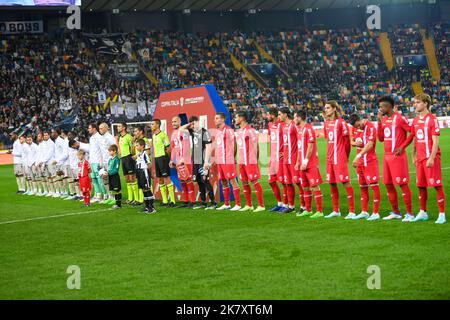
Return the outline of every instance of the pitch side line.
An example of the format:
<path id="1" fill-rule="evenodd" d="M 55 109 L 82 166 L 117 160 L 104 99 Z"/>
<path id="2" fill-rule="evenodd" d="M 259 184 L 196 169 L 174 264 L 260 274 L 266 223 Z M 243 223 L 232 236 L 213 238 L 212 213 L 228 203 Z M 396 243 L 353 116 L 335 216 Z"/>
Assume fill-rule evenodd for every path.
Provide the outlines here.
<path id="1" fill-rule="evenodd" d="M 107 209 L 97 210 L 96 210 L 77 212 L 69 213 L 57 215 L 45 216 L 31 218 L 25 219 L 6 221 L 0 222 L 0 225 L 3 225 L 16 223 L 33 221 L 38 220 L 42 220 L 56 218 L 65 217 L 70 216 L 81 215 L 98 212 L 104 212 L 114 210 L 110 208 Z"/>

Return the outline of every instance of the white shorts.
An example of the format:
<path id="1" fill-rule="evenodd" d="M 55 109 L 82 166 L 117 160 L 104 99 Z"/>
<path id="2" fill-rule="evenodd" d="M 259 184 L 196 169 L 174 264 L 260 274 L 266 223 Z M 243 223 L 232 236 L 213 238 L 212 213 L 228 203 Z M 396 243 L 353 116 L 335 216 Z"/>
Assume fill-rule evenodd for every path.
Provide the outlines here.
<path id="1" fill-rule="evenodd" d="M 74 179 L 78 179 L 78 168 L 69 167 L 69 176 L 68 174 L 69 178 L 76 180 Z"/>
<path id="2" fill-rule="evenodd" d="M 20 176 L 24 175 L 24 166 L 21 164 L 14 164 L 14 173 L 16 176 Z"/>
<path id="3" fill-rule="evenodd" d="M 43 167 L 39 167 L 36 165 L 32 165 L 31 169 L 32 171 L 33 177 L 35 178 L 39 178 L 43 177 Z"/>
<path id="4" fill-rule="evenodd" d="M 44 176 L 49 177 L 55 177 L 57 172 L 57 165 L 51 164 L 46 164 L 44 168 L 45 168 L 44 171 L 46 175 Z"/>
<path id="5" fill-rule="evenodd" d="M 31 179 L 35 178 L 34 177 L 34 175 L 33 168 L 29 166 L 24 166 L 24 170 L 26 178 Z"/>

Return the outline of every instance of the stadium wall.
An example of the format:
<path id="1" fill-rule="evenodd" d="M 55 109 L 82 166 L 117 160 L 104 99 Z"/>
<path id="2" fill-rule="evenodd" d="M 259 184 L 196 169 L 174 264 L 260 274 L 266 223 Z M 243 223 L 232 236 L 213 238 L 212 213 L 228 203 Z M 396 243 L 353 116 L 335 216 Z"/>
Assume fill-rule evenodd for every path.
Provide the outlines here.
<path id="1" fill-rule="evenodd" d="M 359 8 L 339 9 L 326 9 L 314 10 L 310 13 L 295 10 L 287 11 L 263 11 L 250 15 L 246 12 L 193 12 L 189 15 L 185 15 L 178 11 L 158 12 L 122 12 L 116 15 L 109 12 L 83 12 L 82 19 L 82 28 L 87 31 L 91 31 L 104 28 L 111 32 L 123 31 L 130 32 L 139 29 L 155 29 L 190 32 L 209 32 L 242 30 L 247 31 L 291 29 L 306 27 L 310 29 L 321 28 L 343 28 L 358 27 L 365 28 L 367 15 L 363 6 Z M 387 29 L 390 25 L 419 23 L 424 24 L 439 21 L 448 21 L 450 17 L 450 1 L 439 1 L 435 4 L 424 3 L 389 5 L 381 6 L 382 28 Z M 27 11 L 19 10 L 15 11 L 7 10 L 0 10 L 0 21 L 43 20 L 45 30 L 50 32 L 65 25 L 65 12 L 52 10 Z"/>

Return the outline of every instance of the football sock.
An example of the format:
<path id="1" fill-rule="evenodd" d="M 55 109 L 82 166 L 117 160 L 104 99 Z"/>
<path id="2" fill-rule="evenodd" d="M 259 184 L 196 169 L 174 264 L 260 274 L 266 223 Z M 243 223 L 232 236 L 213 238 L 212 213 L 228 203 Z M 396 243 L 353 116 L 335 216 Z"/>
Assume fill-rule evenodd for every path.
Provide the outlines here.
<path id="1" fill-rule="evenodd" d="M 306 210 L 306 211 L 311 212 L 312 210 L 312 192 L 311 190 L 307 190 L 303 189 L 304 196 L 303 194 Z"/>
<path id="2" fill-rule="evenodd" d="M 148 210 L 149 209 L 153 208 L 153 199 L 154 199 L 153 195 L 151 191 L 147 191 L 143 192 L 144 196 L 144 200 L 145 206 Z"/>
<path id="3" fill-rule="evenodd" d="M 86 205 L 90 205 L 90 193 L 88 192 L 83 192 L 83 198 L 84 202 Z"/>
<path id="4" fill-rule="evenodd" d="M 228 185 L 227 187 L 223 187 L 223 191 L 224 203 L 227 207 L 228 206 L 230 205 L 230 188 Z"/>
<path id="5" fill-rule="evenodd" d="M 323 212 L 323 195 L 321 190 L 316 190 L 318 191 L 314 191 L 314 195 L 316 203 L 317 211 L 318 212 Z"/>
<path id="6" fill-rule="evenodd" d="M 243 185 L 243 189 L 244 195 L 246 201 L 246 205 L 251 206 L 252 206 L 252 200 L 251 189 L 250 185 L 246 184 L 247 185 Z"/>
<path id="7" fill-rule="evenodd" d="M 235 200 L 235 204 L 239 206 L 241 206 L 240 189 L 238 186 L 237 188 L 233 189 L 233 193 Z"/>
<path id="8" fill-rule="evenodd" d="M 186 183 L 187 187 L 188 199 L 191 203 L 195 203 L 196 202 L 196 198 L 195 189 L 194 185 L 192 181 Z"/>
<path id="9" fill-rule="evenodd" d="M 254 185 L 256 196 L 257 196 L 258 204 L 260 207 L 264 207 L 263 190 L 261 185 L 259 181 L 257 181 Z M 278 190 L 279 192 L 279 189 Z"/>
<path id="10" fill-rule="evenodd" d="M 427 207 L 427 201 L 428 195 L 427 188 L 425 187 L 419 187 L 419 194 L 420 206 L 420 210 L 426 211 Z"/>
<path id="11" fill-rule="evenodd" d="M 162 201 L 165 205 L 166 204 L 168 203 L 167 190 L 167 188 L 165 184 L 159 184 L 159 185 Z"/>
<path id="12" fill-rule="evenodd" d="M 95 194 L 96 194 L 100 193 L 100 189 L 98 184 L 98 180 L 97 178 L 93 178 L 92 180 L 92 184 L 94 188 Z"/>
<path id="13" fill-rule="evenodd" d="M 120 193 L 116 194 L 115 193 L 114 199 L 115 197 L 115 204 L 119 207 L 121 207 L 121 204 L 122 194 Z"/>
<path id="14" fill-rule="evenodd" d="M 139 202 L 139 190 L 137 182 L 136 181 L 131 184 L 132 185 L 133 195 L 135 200 Z"/>
<path id="15" fill-rule="evenodd" d="M 361 196 L 361 211 L 364 212 L 368 212 L 369 202 L 369 190 L 367 186 L 360 186 Z"/>
<path id="16" fill-rule="evenodd" d="M 133 192 L 132 183 L 126 183 L 127 187 L 128 202 L 129 201 L 133 201 Z"/>
<path id="17" fill-rule="evenodd" d="M 184 202 L 188 202 L 188 195 L 187 184 L 183 182 L 181 184 L 182 193 L 181 191 L 181 201 Z"/>
<path id="18" fill-rule="evenodd" d="M 215 198 L 214 190 L 209 180 L 206 180 L 204 183 L 208 192 L 209 199 L 211 202 L 215 202 L 216 201 Z"/>
<path id="19" fill-rule="evenodd" d="M 349 212 L 354 213 L 355 211 L 355 206 L 354 191 L 353 186 L 350 185 L 349 187 L 346 187 L 347 196 L 349 209 Z"/>
<path id="20" fill-rule="evenodd" d="M 439 187 L 435 187 L 435 189 L 437 193 L 437 200 L 440 214 L 445 212 L 445 195 L 444 190 L 442 186 L 437 186 Z"/>
<path id="21" fill-rule="evenodd" d="M 98 178 L 97 179 L 98 186 L 99 188 L 99 192 L 103 194 L 107 194 L 106 188 L 104 184 L 103 179 L 104 178 L 100 177 Z"/>
<path id="22" fill-rule="evenodd" d="M 197 183 L 199 190 L 200 194 L 200 198 L 203 203 L 207 202 L 206 201 L 206 185 L 200 180 L 199 182 L 197 179 Z"/>
<path id="23" fill-rule="evenodd" d="M 272 190 L 277 201 L 278 202 L 282 202 L 281 196 L 281 192 L 279 186 L 277 182 L 272 182 L 269 184 Z"/>
<path id="24" fill-rule="evenodd" d="M 291 184 L 286 186 L 287 188 L 288 205 L 291 207 L 294 207 L 295 205 L 295 189 L 293 185 Z"/>
<path id="25" fill-rule="evenodd" d="M 167 185 L 167 187 L 169 194 L 170 199 L 172 203 L 175 203 L 176 202 L 174 189 L 174 185 L 171 183 Z"/>
<path id="26" fill-rule="evenodd" d="M 288 189 L 286 184 L 284 184 L 282 185 L 283 191 L 283 198 L 282 200 L 283 204 L 287 206 L 288 202 Z"/>
<path id="27" fill-rule="evenodd" d="M 140 203 L 144 203 L 144 194 L 142 189 L 138 189 L 138 202 Z"/>
<path id="28" fill-rule="evenodd" d="M 398 200 L 397 191 L 394 185 L 392 184 L 388 184 L 386 185 L 388 200 L 390 201 L 392 208 L 393 212 L 397 214 L 400 214 L 400 211 L 398 205 Z"/>
<path id="29" fill-rule="evenodd" d="M 412 194 L 410 188 L 408 184 L 403 184 L 405 185 L 401 185 L 402 195 L 406 207 L 407 213 L 413 214 L 412 207 Z"/>
<path id="30" fill-rule="evenodd" d="M 373 193 L 373 213 L 378 214 L 379 212 L 379 210 L 381 198 L 380 188 L 378 184 L 377 185 L 373 185 L 371 186 Z"/>
<path id="31" fill-rule="evenodd" d="M 330 184 L 331 194 L 332 201 L 333 207 L 333 211 L 335 212 L 339 212 L 339 193 L 338 186 L 335 184 Z"/>
<path id="32" fill-rule="evenodd" d="M 298 183 L 297 185 L 299 193 L 299 198 L 301 207 L 304 208 L 305 208 L 306 204 L 304 197 L 304 194 L 303 189 L 301 185 L 301 184 Z"/>

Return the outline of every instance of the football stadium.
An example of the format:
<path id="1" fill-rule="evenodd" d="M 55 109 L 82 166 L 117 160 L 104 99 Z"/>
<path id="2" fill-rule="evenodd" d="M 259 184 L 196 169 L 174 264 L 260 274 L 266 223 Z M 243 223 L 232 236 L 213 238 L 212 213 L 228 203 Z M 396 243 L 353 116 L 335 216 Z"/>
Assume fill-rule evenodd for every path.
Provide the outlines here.
<path id="1" fill-rule="evenodd" d="M 448 300 L 450 296 L 450 226 L 448 222 L 450 187 L 450 1 L 442 0 L 276 0 L 10 1 L 0 0 L 0 300 L 310 300 Z M 273 308 L 262 303 L 256 314 L 271 314 Z M 195 310 L 180 309 L 180 314 L 192 314 Z"/>

